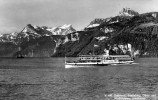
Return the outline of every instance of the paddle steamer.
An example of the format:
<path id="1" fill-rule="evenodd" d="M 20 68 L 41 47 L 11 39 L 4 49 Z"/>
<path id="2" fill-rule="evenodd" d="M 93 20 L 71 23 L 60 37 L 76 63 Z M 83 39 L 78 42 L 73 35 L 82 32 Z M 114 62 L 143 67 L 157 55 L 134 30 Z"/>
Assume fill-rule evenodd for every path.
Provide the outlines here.
<path id="1" fill-rule="evenodd" d="M 71 61 L 65 61 L 65 68 L 78 67 L 94 66 L 105 66 L 109 65 L 122 64 L 132 64 L 134 62 L 132 57 L 131 57 L 128 55 L 81 55 L 79 56 L 77 61 L 69 62 Z"/>

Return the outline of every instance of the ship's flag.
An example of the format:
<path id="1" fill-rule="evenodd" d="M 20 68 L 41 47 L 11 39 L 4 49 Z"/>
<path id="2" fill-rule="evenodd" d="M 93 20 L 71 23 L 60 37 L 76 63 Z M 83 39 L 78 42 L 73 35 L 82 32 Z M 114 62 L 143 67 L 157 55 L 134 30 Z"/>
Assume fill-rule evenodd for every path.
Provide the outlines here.
<path id="1" fill-rule="evenodd" d="M 99 47 L 99 45 L 94 44 L 94 47 Z"/>

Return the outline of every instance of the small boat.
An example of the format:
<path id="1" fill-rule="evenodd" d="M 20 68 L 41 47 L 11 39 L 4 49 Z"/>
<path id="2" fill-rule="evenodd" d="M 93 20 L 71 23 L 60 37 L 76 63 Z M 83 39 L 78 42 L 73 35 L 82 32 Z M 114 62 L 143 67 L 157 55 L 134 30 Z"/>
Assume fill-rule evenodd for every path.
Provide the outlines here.
<path id="1" fill-rule="evenodd" d="M 15 57 L 17 58 L 24 58 L 24 56 L 20 54 Z"/>
<path id="2" fill-rule="evenodd" d="M 131 57 L 128 55 L 81 55 L 79 56 L 77 61 L 72 61 L 74 62 L 66 61 L 65 59 L 65 68 L 70 68 L 83 67 L 98 66 L 105 66 L 109 65 L 124 64 L 132 64 L 134 62 L 132 58 L 133 57 Z"/>

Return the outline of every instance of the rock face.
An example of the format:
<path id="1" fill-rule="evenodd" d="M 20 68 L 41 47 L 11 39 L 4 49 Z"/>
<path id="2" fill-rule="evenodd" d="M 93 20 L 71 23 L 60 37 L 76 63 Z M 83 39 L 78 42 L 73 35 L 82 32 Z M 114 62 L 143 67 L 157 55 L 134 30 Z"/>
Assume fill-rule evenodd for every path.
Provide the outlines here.
<path id="1" fill-rule="evenodd" d="M 65 56 L 76 56 L 86 54 L 101 54 L 105 53 L 105 50 L 109 50 L 109 54 L 124 54 L 144 56 L 158 56 L 158 29 L 157 18 L 158 12 L 152 12 L 148 13 L 140 14 L 133 10 L 124 8 L 119 14 L 118 16 L 102 19 L 98 18 L 94 20 L 82 31 L 76 31 L 71 25 L 67 25 L 56 27 L 51 27 L 43 26 L 41 27 L 29 24 L 23 28 L 21 32 L 17 33 L 4 34 L 0 36 L 0 56 L 15 57 L 20 53 L 24 56 L 29 57 L 48 57 L 52 56 L 56 57 Z"/>
<path id="2" fill-rule="evenodd" d="M 139 14 L 139 13 L 135 11 L 130 9 L 131 8 L 123 8 L 122 11 L 119 12 L 119 16 L 133 16 L 131 17 L 135 16 L 138 16 Z"/>

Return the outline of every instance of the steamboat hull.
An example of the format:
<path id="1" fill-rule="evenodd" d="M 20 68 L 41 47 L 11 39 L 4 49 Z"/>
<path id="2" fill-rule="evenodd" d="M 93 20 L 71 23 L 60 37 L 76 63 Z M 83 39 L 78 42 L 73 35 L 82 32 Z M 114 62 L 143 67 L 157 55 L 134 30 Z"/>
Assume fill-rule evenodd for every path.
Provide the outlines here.
<path id="1" fill-rule="evenodd" d="M 66 63 L 65 66 L 65 68 L 72 68 L 85 67 L 89 67 L 102 66 L 106 66 L 110 64 L 106 64 L 92 63 L 87 63 L 89 64 L 85 63 Z"/>
<path id="2" fill-rule="evenodd" d="M 133 64 L 133 61 L 122 61 L 120 62 L 116 62 L 108 63 L 110 62 L 104 63 L 65 63 L 65 68 L 72 68 L 85 67 L 89 67 L 102 66 L 115 65 L 128 64 Z"/>

